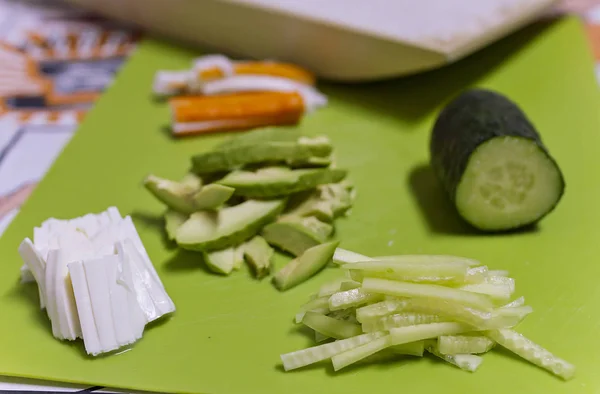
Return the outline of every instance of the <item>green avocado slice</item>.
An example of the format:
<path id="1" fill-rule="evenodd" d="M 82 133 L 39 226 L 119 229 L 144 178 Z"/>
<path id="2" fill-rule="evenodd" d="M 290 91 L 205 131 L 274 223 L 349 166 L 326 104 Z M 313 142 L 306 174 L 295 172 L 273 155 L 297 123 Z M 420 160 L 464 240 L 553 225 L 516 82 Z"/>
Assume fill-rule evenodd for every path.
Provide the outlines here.
<path id="1" fill-rule="evenodd" d="M 212 251 L 235 246 L 240 244 L 258 233 L 262 227 L 275 219 L 282 210 L 285 204 L 285 200 L 268 200 L 264 201 L 254 200 L 248 200 L 240 204 L 215 211 L 201 211 L 193 213 L 188 220 L 179 227 L 176 236 L 176 242 L 182 249 L 193 250 Z"/>
<path id="2" fill-rule="evenodd" d="M 308 137 L 301 136 L 293 141 L 281 141 L 273 140 L 234 144 L 218 149 L 199 154 L 192 157 L 192 171 L 197 174 L 203 174 L 234 170 L 246 165 L 273 162 L 295 162 L 308 159 L 312 157 L 329 157 L 333 149 L 330 141 L 326 136 Z"/>
<path id="3" fill-rule="evenodd" d="M 166 179 L 150 174 L 145 178 L 143 183 L 146 189 L 156 198 L 168 207 L 182 213 L 191 213 L 197 210 L 191 196 L 199 190 L 195 187 L 188 183 L 182 183 Z"/>
<path id="4" fill-rule="evenodd" d="M 266 198 L 283 196 L 314 188 L 319 185 L 323 184 L 339 182 L 346 177 L 347 171 L 340 169 L 302 169 L 292 170 L 286 167 L 273 166 L 262 168 L 256 171 L 245 171 L 239 170 L 230 173 L 216 183 L 234 188 L 236 195 L 252 198 Z"/>
<path id="5" fill-rule="evenodd" d="M 205 210 L 217 208 L 226 202 L 233 194 L 235 189 L 230 187 L 218 184 L 208 184 L 200 189 L 193 197 L 194 204 L 197 210 Z"/>
<path id="6" fill-rule="evenodd" d="M 177 231 L 180 226 L 188 220 L 189 215 L 178 212 L 168 208 L 164 215 L 165 225 L 165 229 L 167 236 L 169 240 L 175 240 Z"/>
<path id="7" fill-rule="evenodd" d="M 294 255 L 298 256 L 308 249 L 324 242 L 333 231 L 333 226 L 327 223 L 323 223 L 314 217 L 300 218 L 288 218 L 266 225 L 260 233 L 269 244 Z"/>
<path id="8" fill-rule="evenodd" d="M 336 249 L 339 245 L 339 241 L 333 241 L 312 247 L 306 250 L 303 254 L 289 262 L 277 273 L 273 279 L 274 285 L 281 291 L 289 289 L 305 281 L 322 269 L 332 258 Z"/>
<path id="9" fill-rule="evenodd" d="M 245 244 L 244 245 L 244 257 L 254 272 L 256 278 L 261 279 L 270 274 L 272 267 L 274 254 L 274 250 L 269 245 L 261 236 L 257 235 Z"/>
<path id="10" fill-rule="evenodd" d="M 227 275 L 233 271 L 235 262 L 235 248 L 228 248 L 226 249 L 217 251 L 209 252 L 203 252 L 204 261 L 210 270 L 216 273 Z"/>

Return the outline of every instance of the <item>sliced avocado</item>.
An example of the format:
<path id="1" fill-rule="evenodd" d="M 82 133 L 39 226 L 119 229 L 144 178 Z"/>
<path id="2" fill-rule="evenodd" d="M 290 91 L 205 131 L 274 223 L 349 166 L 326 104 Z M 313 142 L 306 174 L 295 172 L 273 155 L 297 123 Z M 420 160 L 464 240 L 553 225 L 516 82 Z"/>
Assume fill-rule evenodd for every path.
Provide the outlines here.
<path id="1" fill-rule="evenodd" d="M 165 212 L 164 216 L 165 224 L 165 229 L 169 240 L 175 240 L 176 236 L 176 233 L 178 229 L 184 222 L 188 220 L 189 215 L 185 214 L 170 209 Z"/>
<path id="2" fill-rule="evenodd" d="M 307 280 L 325 266 L 332 258 L 335 251 L 339 244 L 339 241 L 333 241 L 312 247 L 299 256 L 288 263 L 277 273 L 273 279 L 274 285 L 281 291 L 289 289 Z"/>
<path id="3" fill-rule="evenodd" d="M 333 227 L 326 223 L 320 221 L 314 217 L 301 218 L 295 217 L 291 217 L 286 219 L 271 223 L 264 227 L 261 234 L 269 244 L 294 255 L 298 256 L 308 249 L 324 242 L 333 231 Z"/>
<path id="4" fill-rule="evenodd" d="M 204 261 L 207 265 L 210 270 L 216 273 L 223 274 L 227 275 L 231 273 L 234 268 L 235 256 L 235 248 L 228 248 L 226 249 L 217 251 L 209 252 L 204 252 L 203 255 Z"/>
<path id="5" fill-rule="evenodd" d="M 290 197 L 285 212 L 283 213 L 284 217 L 293 216 L 303 217 L 310 216 L 314 216 L 320 220 L 326 222 L 331 222 L 336 218 L 345 213 L 353 205 L 353 186 L 348 182 L 344 181 L 339 183 L 334 183 L 317 186 L 316 190 L 312 190 L 298 193 Z"/>
<path id="6" fill-rule="evenodd" d="M 268 141 L 254 142 L 239 144 L 234 144 L 227 147 L 203 153 L 192 157 L 192 169 L 195 174 L 203 174 L 233 170 L 245 165 L 258 163 L 273 162 L 281 162 L 296 161 L 309 158 L 314 156 L 319 157 L 326 157 L 330 155 L 333 149 L 329 139 L 325 136 L 319 136 L 315 137 L 300 137 L 293 141 Z"/>
<path id="7" fill-rule="evenodd" d="M 202 211 L 193 213 L 190 217 L 177 231 L 176 241 L 182 249 L 208 251 L 222 249 L 237 245 L 257 234 L 262 227 L 276 218 L 285 204 L 285 200 L 270 200 L 266 201 L 248 200 L 238 205 L 224 208 L 217 211 Z"/>
<path id="8" fill-rule="evenodd" d="M 195 189 L 195 190 L 199 190 L 202 186 L 203 185 L 203 181 L 200 177 L 193 173 L 187 173 L 181 180 L 179 183 L 186 185 Z"/>
<path id="9" fill-rule="evenodd" d="M 345 178 L 347 171 L 339 169 L 304 169 L 292 170 L 286 167 L 280 167 L 274 166 L 260 169 L 254 172 L 238 170 L 230 173 L 217 183 L 235 188 L 235 194 L 251 198 L 259 198 L 283 196 L 305 190 L 311 189 L 321 184 L 338 182 Z"/>
<path id="10" fill-rule="evenodd" d="M 235 248 L 234 253 L 234 264 L 233 268 L 238 271 L 242 266 L 245 260 L 244 257 L 244 245 L 246 244 L 242 244 Z"/>
<path id="11" fill-rule="evenodd" d="M 233 194 L 235 189 L 230 187 L 218 184 L 208 184 L 200 189 L 193 197 L 196 209 L 199 210 L 216 209 L 227 201 Z"/>
<path id="12" fill-rule="evenodd" d="M 261 279 L 270 274 L 274 255 L 274 251 L 262 237 L 258 235 L 254 237 L 244 245 L 244 257 L 254 272 L 257 279 Z"/>
<path id="13" fill-rule="evenodd" d="M 277 127 L 268 127 L 260 128 L 245 132 L 239 133 L 216 146 L 215 149 L 227 149 L 236 146 L 267 142 L 271 141 L 290 142 L 296 142 L 302 135 L 296 127 L 291 127 L 279 126 Z"/>
<path id="14" fill-rule="evenodd" d="M 309 157 L 309 158 L 297 160 L 289 160 L 287 163 L 290 167 L 295 168 L 320 167 L 329 167 L 332 163 L 332 157 Z"/>
<path id="15" fill-rule="evenodd" d="M 144 179 L 144 185 L 148 191 L 154 195 L 157 199 L 172 209 L 184 213 L 191 213 L 197 210 L 191 197 L 198 189 L 190 185 L 158 177 L 151 174 Z"/>

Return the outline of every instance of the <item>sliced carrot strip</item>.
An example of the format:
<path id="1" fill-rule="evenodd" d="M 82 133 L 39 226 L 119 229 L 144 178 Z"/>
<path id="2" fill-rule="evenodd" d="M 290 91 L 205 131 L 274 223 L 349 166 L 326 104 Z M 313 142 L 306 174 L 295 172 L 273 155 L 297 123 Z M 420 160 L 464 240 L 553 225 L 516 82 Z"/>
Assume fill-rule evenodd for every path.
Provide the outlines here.
<path id="1" fill-rule="evenodd" d="M 227 120 L 269 118 L 281 116 L 300 118 L 304 113 L 304 103 L 301 95 L 295 92 L 256 92 L 250 93 L 204 96 L 182 97 L 171 98 L 169 102 L 175 123 L 195 122 L 217 120 Z"/>
<path id="2" fill-rule="evenodd" d="M 263 75 L 274 76 L 291 79 L 300 82 L 311 85 L 315 84 L 315 78 L 313 74 L 302 68 L 295 65 L 286 63 L 270 62 L 245 61 L 243 62 L 236 62 L 234 65 L 235 74 L 258 75 Z M 200 71 L 199 76 L 202 81 L 219 79 L 224 77 L 222 70 L 216 66 Z"/>

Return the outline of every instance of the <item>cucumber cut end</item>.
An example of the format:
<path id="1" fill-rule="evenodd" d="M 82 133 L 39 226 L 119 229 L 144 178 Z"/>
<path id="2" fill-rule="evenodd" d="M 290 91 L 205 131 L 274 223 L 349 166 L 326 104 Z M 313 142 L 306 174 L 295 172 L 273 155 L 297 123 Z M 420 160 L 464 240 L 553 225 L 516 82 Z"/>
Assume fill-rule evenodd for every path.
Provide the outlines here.
<path id="1" fill-rule="evenodd" d="M 563 194 L 565 185 L 561 171 L 551 157 L 534 140 L 512 136 L 504 136 L 491 139 L 481 144 L 475 151 L 470 158 L 461 181 L 456 189 L 456 205 L 459 212 L 464 219 L 479 229 L 491 231 L 500 231 L 519 228 L 536 223 L 555 208 Z"/>

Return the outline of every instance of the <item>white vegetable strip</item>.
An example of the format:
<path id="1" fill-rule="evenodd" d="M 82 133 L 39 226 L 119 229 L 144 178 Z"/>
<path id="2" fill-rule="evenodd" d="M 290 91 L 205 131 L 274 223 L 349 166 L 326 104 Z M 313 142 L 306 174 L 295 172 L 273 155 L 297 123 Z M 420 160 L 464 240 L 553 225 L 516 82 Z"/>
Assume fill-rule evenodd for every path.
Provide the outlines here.
<path id="1" fill-rule="evenodd" d="M 63 339 L 61 332 L 60 321 L 57 310 L 55 282 L 54 278 L 56 274 L 56 270 L 58 263 L 58 250 L 53 249 L 49 252 L 46 266 L 44 284 L 45 282 L 46 311 L 51 323 L 53 336 L 56 338 Z"/>
<path id="2" fill-rule="evenodd" d="M 345 367 L 391 346 L 391 339 L 390 335 L 386 335 L 358 347 L 339 354 L 332 357 L 332 363 L 335 371 L 339 370 Z"/>
<path id="3" fill-rule="evenodd" d="M 111 310 L 110 295 L 107 275 L 105 267 L 106 264 L 118 264 L 118 256 L 113 255 L 85 261 L 83 267 L 86 275 L 92 309 L 97 329 L 101 347 L 103 352 L 107 352 L 115 350 L 119 347 L 117 342 L 113 319 Z"/>
<path id="4" fill-rule="evenodd" d="M 365 278 L 363 282 L 362 289 L 366 292 L 383 294 L 402 297 L 425 297 L 453 301 L 482 310 L 492 310 L 493 304 L 487 296 L 466 291 L 437 285 L 425 284 L 417 284 L 404 282 L 400 282 L 377 278 Z"/>
<path id="5" fill-rule="evenodd" d="M 488 336 L 502 346 L 537 366 L 541 367 L 566 380 L 573 378 L 575 373 L 575 366 L 549 352 L 549 351 L 525 337 L 521 334 L 511 329 L 501 329 L 485 332 Z"/>
<path id="6" fill-rule="evenodd" d="M 74 254 L 64 249 L 52 250 L 49 256 L 48 262 L 53 261 L 54 266 L 53 271 L 55 312 L 60 328 L 60 339 L 74 340 L 82 337 L 79 317 L 75 302 L 72 284 L 68 270 L 67 265 L 74 258 Z"/>
<path id="7" fill-rule="evenodd" d="M 34 277 L 37 283 L 41 310 L 42 309 L 46 308 L 45 293 L 46 295 L 45 286 L 45 278 L 46 262 L 35 247 L 29 238 L 25 238 L 19 246 L 18 251 L 25 265 Z"/>
<path id="8" fill-rule="evenodd" d="M 285 370 L 287 371 L 295 369 L 321 361 L 332 357 L 338 354 L 360 346 L 378 338 L 385 336 L 386 332 L 377 332 L 357 336 L 350 338 L 329 343 L 280 355 Z"/>
<path id="9" fill-rule="evenodd" d="M 91 304 L 90 295 L 84 268 L 81 261 L 68 264 L 68 267 L 73 287 L 82 333 L 85 348 L 87 353 L 94 356 L 100 354 L 102 350 Z"/>

